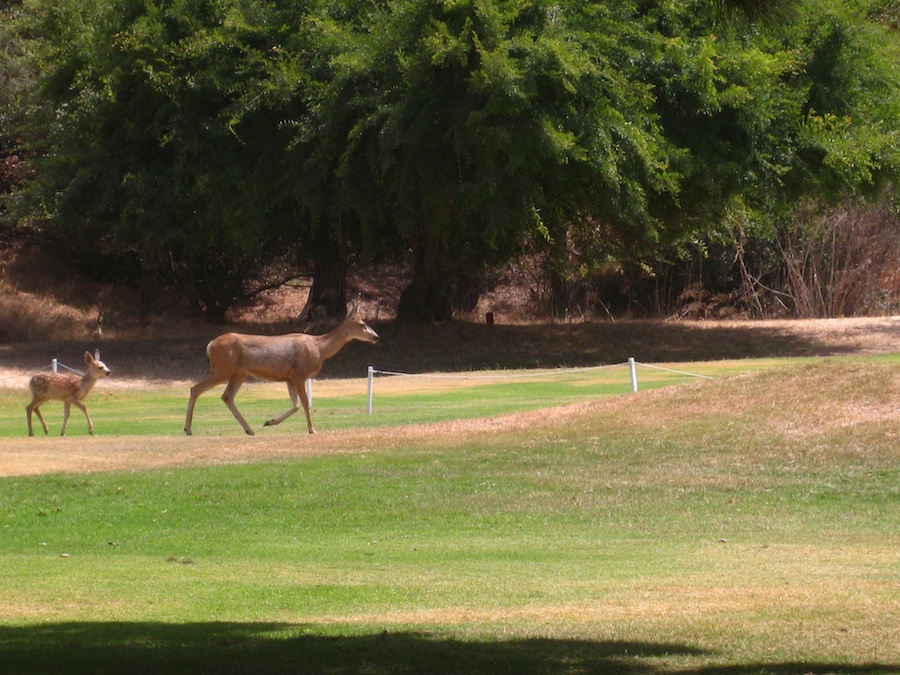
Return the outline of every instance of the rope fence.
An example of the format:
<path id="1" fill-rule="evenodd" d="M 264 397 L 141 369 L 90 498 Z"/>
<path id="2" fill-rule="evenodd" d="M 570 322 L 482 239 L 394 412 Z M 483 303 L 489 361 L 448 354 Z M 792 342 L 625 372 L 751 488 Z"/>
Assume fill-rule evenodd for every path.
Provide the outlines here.
<path id="1" fill-rule="evenodd" d="M 53 358 L 48 366 L 34 371 L 12 375 L 0 378 L 0 383 L 24 378 L 29 379 L 34 375 L 48 371 L 56 373 L 62 370 L 67 371 L 79 377 L 83 376 L 85 372 L 69 366 L 55 358 Z M 114 380 L 107 383 L 111 386 L 133 390 L 133 388 Z"/>
<path id="2" fill-rule="evenodd" d="M 62 364 L 56 359 L 54 357 L 48 367 L 33 371 L 29 373 L 12 375 L 0 378 L 0 382 L 5 382 L 20 379 L 24 377 L 28 378 L 40 372 L 43 372 L 48 369 L 57 373 L 60 366 L 77 374 L 80 375 L 84 374 L 80 372 Z"/>
<path id="3" fill-rule="evenodd" d="M 386 376 L 415 377 L 434 379 L 480 380 L 489 380 L 527 378 L 535 378 L 543 376 L 555 376 L 569 374 L 579 374 L 593 371 L 628 366 L 632 392 L 636 393 L 639 387 L 637 373 L 637 365 L 691 377 L 707 379 L 713 379 L 709 376 L 637 362 L 634 358 L 630 357 L 627 361 L 620 363 L 583 368 L 561 369 L 545 371 L 538 373 L 534 372 L 484 375 L 475 375 L 469 374 L 463 375 L 447 374 L 409 373 L 377 369 L 370 364 L 367 371 L 367 386 L 366 411 L 368 415 L 373 414 L 374 380 L 376 375 Z M 311 381 L 307 381 L 308 390 L 311 385 Z M 312 401 L 310 392 L 310 402 Z"/>
<path id="4" fill-rule="evenodd" d="M 637 366 L 649 368 L 695 378 L 713 379 L 709 376 L 636 361 L 632 356 L 627 361 L 619 363 L 580 368 L 555 369 L 549 370 L 484 375 L 472 374 L 426 373 L 412 373 L 379 369 L 369 364 L 367 372 L 366 414 L 373 415 L 374 381 L 376 376 L 400 377 L 472 381 L 526 379 L 588 373 L 592 371 L 624 367 L 628 366 L 632 392 L 636 393 L 639 389 Z M 58 372 L 62 369 L 80 376 L 84 373 L 61 362 L 56 358 L 52 358 L 49 367 L 50 372 Z M 311 407 L 313 402 L 313 380 L 309 378 L 306 382 L 306 391 Z M 21 378 L 22 374 L 0 378 L 0 382 Z M 44 372 L 44 368 L 35 372 Z M 28 373 L 27 377 L 36 373 Z"/>
<path id="5" fill-rule="evenodd" d="M 70 367 L 61 362 L 54 357 L 49 364 L 48 368 L 44 368 L 24 374 L 13 375 L 1 378 L 0 381 L 7 381 L 17 379 L 24 377 L 30 377 L 48 369 L 52 372 L 59 372 L 60 367 L 79 376 L 83 376 L 84 372 Z"/>

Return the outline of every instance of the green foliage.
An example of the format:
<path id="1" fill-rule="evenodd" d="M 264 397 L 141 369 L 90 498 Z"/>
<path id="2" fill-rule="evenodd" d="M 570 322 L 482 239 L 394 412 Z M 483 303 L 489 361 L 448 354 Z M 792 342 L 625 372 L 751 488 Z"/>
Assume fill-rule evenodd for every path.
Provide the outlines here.
<path id="1" fill-rule="evenodd" d="M 165 260 L 192 300 L 215 319 L 242 294 L 243 284 L 269 259 L 274 242 L 283 235 L 266 219 L 265 145 L 259 146 L 235 132 L 236 118 L 246 99 L 257 94 L 268 47 L 254 21 L 265 23 L 267 18 L 244 2 L 202 3 L 157 3 L 136 1 L 127 3 L 33 2 L 29 31 L 46 39 L 37 43 L 39 64 L 45 74 L 41 94 L 44 114 L 35 118 L 46 130 L 48 151 L 39 164 L 35 191 L 55 224 L 92 251 L 100 238 L 148 263 Z M 245 112 L 239 121 L 249 128 L 253 122 Z"/>
<path id="2" fill-rule="evenodd" d="M 404 238 L 412 249 L 415 279 L 406 299 L 410 314 L 442 319 L 448 310 L 447 292 L 455 279 L 511 257 L 527 240 L 552 233 L 558 224 L 573 218 L 611 219 L 618 228 L 642 230 L 648 226 L 651 198 L 659 198 L 671 205 L 678 174 L 668 166 L 679 152 L 670 146 L 659 129 L 650 87 L 623 66 L 643 47 L 624 9 L 601 11 L 595 6 L 553 6 L 543 3 L 389 3 L 376 21 L 370 57 L 358 66 L 380 84 L 366 102 L 358 151 L 377 161 L 376 168 Z"/>
<path id="3" fill-rule="evenodd" d="M 714 231 L 736 200 L 780 218 L 804 198 L 877 197 L 900 169 L 898 41 L 891 24 L 891 2 L 811 0 L 792 2 L 551 2 L 547 0 L 380 0 L 375 2 L 224 0 L 218 2 L 130 0 L 29 0 L 17 25 L 41 78 L 31 119 L 33 149 L 39 156 L 33 193 L 50 219 L 47 224 L 89 248 L 97 241 L 148 266 L 157 259 L 199 307 L 218 318 L 270 261 L 289 258 L 346 269 L 347 260 L 411 256 L 414 278 L 401 303 L 401 314 L 440 319 L 450 315 L 453 285 L 532 247 L 551 252 L 551 269 L 563 276 L 571 264 L 566 252 L 574 247 L 586 267 L 610 260 L 639 259 Z"/>
<path id="4" fill-rule="evenodd" d="M 17 38 L 13 28 L 21 12 L 21 8 L 17 2 L 8 2 L 0 6 L 0 225 L 13 216 L 13 193 L 27 178 L 27 169 L 23 156 L 22 139 L 19 132 L 23 122 L 25 109 L 23 102 L 30 88 L 34 86 L 35 74 L 24 63 L 21 43 Z"/>
<path id="5" fill-rule="evenodd" d="M 656 37 L 654 48 L 641 50 L 642 78 L 652 84 L 662 132 L 682 153 L 672 163 L 679 175 L 676 208 L 662 199 L 650 215 L 656 219 L 655 238 L 636 239 L 620 226 L 567 219 L 568 231 L 558 234 L 578 252 L 562 247 L 552 262 L 552 270 L 590 269 L 599 264 L 639 262 L 656 274 L 652 295 L 645 293 L 638 302 L 658 301 L 660 291 L 675 274 L 687 280 L 674 294 L 691 293 L 697 274 L 681 265 L 686 258 L 702 268 L 705 291 L 735 298 L 745 293 L 749 275 L 759 277 L 790 261 L 782 260 L 748 267 L 747 244 L 757 256 L 779 255 L 768 232 L 795 227 L 792 214 L 812 197 L 821 205 L 824 219 L 828 209 L 847 197 L 875 199 L 898 177 L 898 83 L 896 34 L 866 20 L 870 6 L 810 1 L 790 6 L 790 21 L 750 24 L 743 15 L 707 13 L 693 3 L 658 7 L 647 16 Z M 762 234 L 751 241 L 732 237 L 735 208 L 740 215 L 741 229 Z M 656 310 L 669 313 L 677 309 L 669 304 Z"/>
<path id="6" fill-rule="evenodd" d="M 900 163 L 900 130 L 896 123 L 900 109 L 900 79 L 896 67 L 900 45 L 895 34 L 865 20 L 869 2 L 852 5 L 822 3 L 820 11 L 807 13 L 796 27 L 795 40 L 803 60 L 804 70 L 797 79 L 806 92 L 803 111 L 804 116 L 798 135 L 798 155 L 807 181 L 819 187 L 817 192 L 832 200 L 850 194 L 874 196 L 887 182 L 895 181 Z"/>

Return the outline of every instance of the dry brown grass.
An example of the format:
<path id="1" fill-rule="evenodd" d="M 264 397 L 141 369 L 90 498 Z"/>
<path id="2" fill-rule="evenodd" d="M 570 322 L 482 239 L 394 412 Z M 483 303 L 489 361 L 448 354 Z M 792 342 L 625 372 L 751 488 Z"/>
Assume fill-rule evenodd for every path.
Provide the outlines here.
<path id="1" fill-rule="evenodd" d="M 68 305 L 63 304 L 41 295 L 18 290 L 8 287 L 0 279 L 0 340 L 11 342 L 25 342 L 67 339 L 73 336 L 87 337 L 91 333 L 82 312 Z"/>
<path id="2" fill-rule="evenodd" d="M 752 420 L 765 420 L 756 430 L 766 434 L 775 433 L 806 437 L 831 434 L 837 430 L 872 422 L 877 423 L 898 422 L 896 432 L 900 437 L 900 368 L 889 365 L 877 365 L 861 360 L 810 363 L 780 369 L 776 372 L 754 372 L 711 383 L 704 387 L 692 385 L 681 387 L 674 397 L 669 389 L 646 392 L 647 401 L 667 400 L 667 405 L 649 405 L 638 424 L 663 429 L 673 424 L 678 425 L 689 419 L 723 419 L 747 431 L 754 431 Z"/>
<path id="3" fill-rule="evenodd" d="M 247 463 L 307 456 L 349 453 L 362 454 L 406 446 L 423 449 L 504 432 L 535 428 L 578 412 L 567 407 L 552 413 L 526 413 L 479 420 L 464 420 L 448 423 L 319 433 L 313 436 L 303 433 L 289 436 L 143 437 L 125 437 L 107 436 L 72 438 L 41 437 L 4 439 L 4 452 L 0 454 L 0 476 L 144 469 Z"/>

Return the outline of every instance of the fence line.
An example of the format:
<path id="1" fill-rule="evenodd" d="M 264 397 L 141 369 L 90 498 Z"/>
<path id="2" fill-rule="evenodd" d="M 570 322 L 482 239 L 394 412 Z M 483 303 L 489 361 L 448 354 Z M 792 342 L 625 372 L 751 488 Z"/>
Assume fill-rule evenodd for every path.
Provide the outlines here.
<path id="1" fill-rule="evenodd" d="M 622 363 L 598 366 L 579 368 L 544 370 L 535 372 L 483 375 L 438 373 L 410 373 L 375 369 L 371 366 L 373 374 L 392 376 L 419 377 L 433 379 L 455 379 L 468 380 L 487 379 L 491 380 L 500 379 L 507 379 L 526 378 L 570 374 L 610 368 L 626 365 L 626 361 Z"/>
<path id="2" fill-rule="evenodd" d="M 496 375 L 464 375 L 444 374 L 410 373 L 377 369 L 373 365 L 368 366 L 367 375 L 367 398 L 366 411 L 369 416 L 373 413 L 374 379 L 376 375 L 432 378 L 430 379 L 494 380 L 498 379 L 529 378 L 587 372 L 591 371 L 624 366 L 628 365 L 633 393 L 638 391 L 637 365 L 697 378 L 712 379 L 710 376 L 641 363 L 630 357 L 626 362 L 592 367 L 550 370 L 539 373 L 516 373 Z"/>
<path id="3" fill-rule="evenodd" d="M 51 372 L 56 373 L 62 369 L 70 372 L 80 377 L 84 375 L 84 371 L 73 368 L 60 361 L 56 358 L 52 358 L 49 367 L 41 368 L 37 370 L 17 375 L 12 375 L 0 378 L 0 382 L 15 380 L 23 377 L 28 378 L 48 370 Z M 120 382 L 113 380 L 107 383 L 113 387 L 128 388 L 130 391 L 135 389 Z"/>
<path id="4" fill-rule="evenodd" d="M 711 376 L 698 374 L 685 371 L 677 370 L 649 364 L 643 363 L 638 364 L 645 367 L 646 367 L 688 376 L 706 379 L 715 379 Z"/>
<path id="5" fill-rule="evenodd" d="M 8 381 L 18 379 L 22 377 L 30 377 L 41 372 L 44 372 L 48 368 L 42 368 L 38 370 L 18 375 L 12 375 L 0 378 L 0 382 Z M 51 360 L 49 367 L 51 372 L 57 372 L 60 366 L 79 375 L 83 375 L 84 374 L 61 363 L 55 358 Z"/>
<path id="6" fill-rule="evenodd" d="M 640 362 L 631 357 L 625 362 L 589 367 L 546 370 L 539 372 L 532 372 L 484 375 L 437 373 L 410 373 L 377 369 L 369 364 L 367 371 L 367 396 L 366 411 L 370 416 L 373 412 L 374 381 L 375 375 L 437 379 L 484 380 L 535 378 L 581 373 L 618 367 L 628 365 L 633 393 L 638 391 L 638 383 L 636 365 L 687 376 L 706 379 L 714 379 L 710 376 L 693 373 Z M 61 362 L 56 358 L 52 358 L 49 369 L 53 372 L 58 372 L 62 368 L 80 376 L 84 373 Z M 313 378 L 306 380 L 306 391 L 311 407 L 313 403 Z M 0 382 L 19 378 L 21 375 L 0 378 Z M 124 386 L 112 381 L 113 386 Z M 43 369 L 30 373 L 43 372 Z"/>
<path id="7" fill-rule="evenodd" d="M 61 367 L 79 376 L 83 376 L 84 372 L 68 366 L 65 364 L 61 363 L 58 359 L 54 358 L 51 362 L 51 372 L 59 372 L 59 368 Z"/>

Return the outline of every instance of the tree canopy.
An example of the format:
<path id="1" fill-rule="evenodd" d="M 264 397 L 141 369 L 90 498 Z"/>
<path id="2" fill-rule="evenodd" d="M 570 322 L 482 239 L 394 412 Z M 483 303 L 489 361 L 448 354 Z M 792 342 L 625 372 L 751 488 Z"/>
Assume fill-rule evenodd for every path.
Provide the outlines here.
<path id="1" fill-rule="evenodd" d="M 456 283 L 530 249 L 546 250 L 561 273 L 568 245 L 599 261 L 714 229 L 735 205 L 771 212 L 790 209 L 802 199 L 874 195 L 896 179 L 900 160 L 900 93 L 893 2 L 810 0 L 787 3 L 712 0 L 591 2 L 530 0 L 26 0 L 16 26 L 40 78 L 29 120 L 36 175 L 32 188 L 52 227 L 136 260 L 153 275 L 162 267 L 210 317 L 220 317 L 264 267 L 280 259 L 314 263 L 317 274 L 338 284 L 349 260 L 409 259 L 414 279 L 400 301 L 400 314 L 429 319 L 448 318 Z"/>

